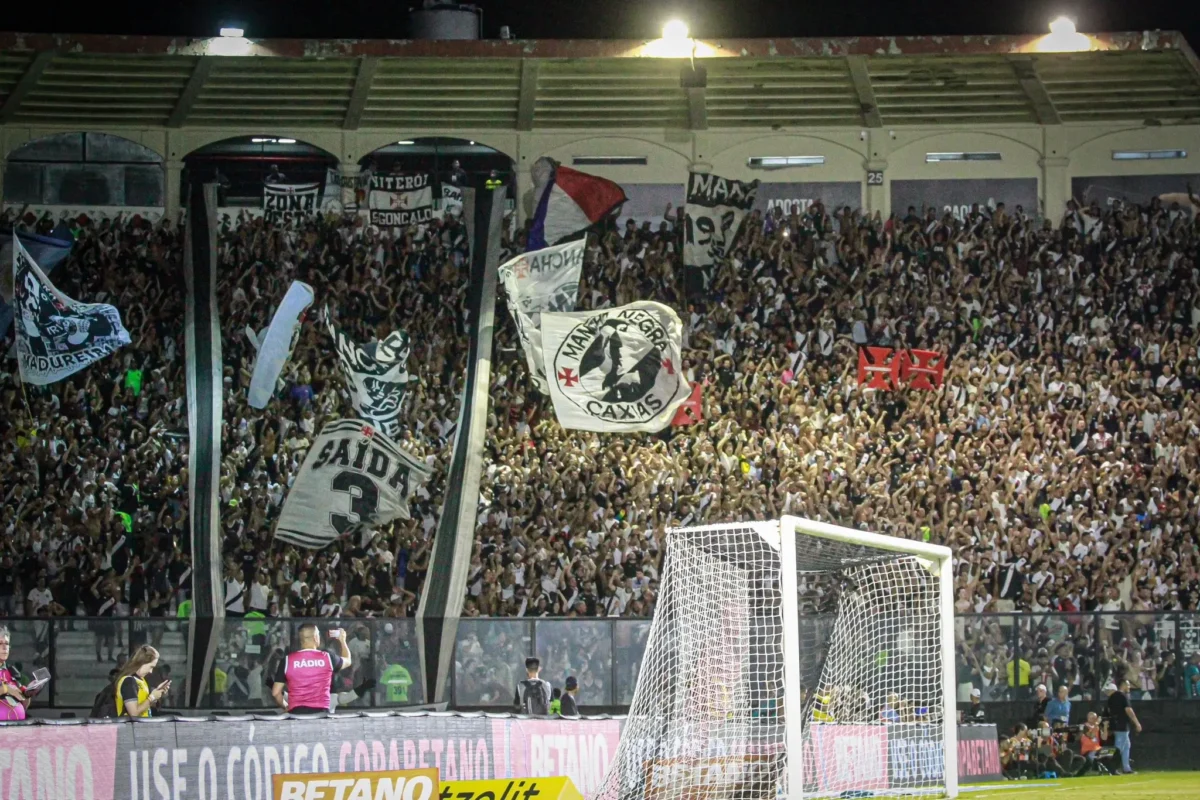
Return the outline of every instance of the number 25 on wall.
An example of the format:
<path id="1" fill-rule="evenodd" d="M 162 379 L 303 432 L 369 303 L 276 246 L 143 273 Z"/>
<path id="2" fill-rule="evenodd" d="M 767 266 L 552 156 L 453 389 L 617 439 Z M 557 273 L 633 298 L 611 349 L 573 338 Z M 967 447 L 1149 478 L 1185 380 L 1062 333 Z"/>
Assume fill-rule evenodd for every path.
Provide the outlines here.
<path id="1" fill-rule="evenodd" d="M 880 186 L 884 185 L 884 172 L 881 170 L 878 171 L 872 170 L 867 172 L 867 184 L 870 186 Z"/>

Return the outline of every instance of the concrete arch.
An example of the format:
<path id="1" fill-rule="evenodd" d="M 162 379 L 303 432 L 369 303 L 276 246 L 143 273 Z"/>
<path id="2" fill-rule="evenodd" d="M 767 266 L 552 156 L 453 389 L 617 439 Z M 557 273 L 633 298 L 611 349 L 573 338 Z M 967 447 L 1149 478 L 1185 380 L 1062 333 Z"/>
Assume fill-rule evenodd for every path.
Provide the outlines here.
<path id="1" fill-rule="evenodd" d="M 214 137 L 204 143 L 192 147 L 178 159 L 184 160 L 216 145 L 242 143 L 252 138 L 289 138 L 294 139 L 297 145 L 306 145 L 317 149 L 325 156 L 337 162 L 336 150 L 332 150 L 303 136 L 293 135 L 289 133 L 265 132 L 250 132 L 231 136 L 225 135 Z"/>
<path id="2" fill-rule="evenodd" d="M 714 173 L 741 178 L 756 178 L 768 183 L 803 182 L 827 182 L 846 181 L 849 176 L 857 176 L 860 181 L 867 155 L 865 142 L 861 150 L 832 138 L 804 133 L 775 133 L 733 141 L 723 148 L 699 153 L 698 158 L 711 164 Z M 799 166 L 768 170 L 749 169 L 747 161 L 750 157 L 768 156 L 821 155 L 826 159 L 824 164 L 812 166 Z"/>
<path id="3" fill-rule="evenodd" d="M 137 209 L 139 213 L 152 214 L 166 205 L 166 179 L 164 157 L 161 151 L 143 141 L 132 131 L 119 132 L 74 128 L 55 130 L 29 128 L 5 132 L 2 151 L 4 180 L 0 180 L 4 204 L 50 210 L 55 214 L 75 214 L 102 215 L 125 209 Z"/>
<path id="4" fill-rule="evenodd" d="M 347 136 L 341 155 L 343 163 L 357 163 L 362 159 L 380 149 L 404 140 L 427 139 L 431 138 L 473 141 L 478 145 L 490 148 L 499 153 L 506 155 L 516 164 L 517 140 L 515 135 L 499 131 L 485 132 L 481 135 L 477 132 L 457 130 L 440 130 L 438 131 L 377 132 L 365 131 Z"/>
<path id="5" fill-rule="evenodd" d="M 135 143 L 151 151 L 164 163 L 167 159 L 165 138 L 160 131 L 150 131 L 138 129 L 96 128 L 83 129 L 76 127 L 48 128 L 41 127 L 33 128 L 13 127 L 0 131 L 0 152 L 7 158 L 16 153 L 22 148 L 36 143 L 51 136 L 76 133 L 102 134 Z"/>
<path id="6" fill-rule="evenodd" d="M 964 129 L 959 131 L 923 132 L 909 138 L 900 132 L 897 145 L 886 155 L 888 178 L 944 179 L 967 178 L 1038 177 L 1041 172 L 1040 162 L 1043 156 L 1041 145 L 1000 132 Z M 946 162 L 934 164 L 926 163 L 924 153 L 931 151 L 965 152 L 996 150 L 1002 154 L 1001 161 Z"/>
<path id="7" fill-rule="evenodd" d="M 1157 128 L 1131 126 L 1084 137 L 1073 143 L 1067 153 L 1071 174 L 1076 176 L 1093 175 L 1200 174 L 1200 126 L 1177 126 Z M 1111 153 L 1115 150 L 1145 151 L 1150 150 L 1186 150 L 1189 157 L 1181 159 L 1113 160 Z"/>

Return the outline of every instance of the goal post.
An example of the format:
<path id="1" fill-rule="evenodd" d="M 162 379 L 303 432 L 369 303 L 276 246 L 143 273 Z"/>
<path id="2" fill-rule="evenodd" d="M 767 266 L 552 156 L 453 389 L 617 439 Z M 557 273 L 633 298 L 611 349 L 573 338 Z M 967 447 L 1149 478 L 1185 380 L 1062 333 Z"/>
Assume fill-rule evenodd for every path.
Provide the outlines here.
<path id="1" fill-rule="evenodd" d="M 786 516 L 778 521 L 727 524 L 669 530 L 657 610 L 620 742 L 598 796 L 602 800 L 742 800 L 907 794 L 956 797 L 957 779 L 952 560 L 949 548 Z"/>

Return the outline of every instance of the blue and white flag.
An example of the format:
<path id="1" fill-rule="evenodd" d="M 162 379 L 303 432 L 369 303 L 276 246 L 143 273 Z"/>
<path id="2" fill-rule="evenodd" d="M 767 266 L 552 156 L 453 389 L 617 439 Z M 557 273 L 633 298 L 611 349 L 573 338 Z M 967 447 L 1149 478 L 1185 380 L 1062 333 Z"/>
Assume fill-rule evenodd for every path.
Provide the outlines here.
<path id="1" fill-rule="evenodd" d="M 605 218 L 627 200 L 624 190 L 613 181 L 559 165 L 551 159 L 542 157 L 533 165 L 531 172 L 534 188 L 534 216 L 526 250 L 532 251 L 560 243 L 566 238 L 578 233 Z"/>
<path id="2" fill-rule="evenodd" d="M 248 395 L 249 405 L 259 409 L 265 408 L 271 397 L 283 368 L 290 356 L 301 324 L 300 317 L 312 303 L 314 296 L 312 287 L 300 281 L 294 281 L 274 315 L 267 331 L 254 342 L 258 353 Z"/>
<path id="3" fill-rule="evenodd" d="M 111 305 L 79 303 L 57 290 L 30 256 L 18 237 L 13 243 L 12 258 L 14 304 L 17 323 L 17 357 L 22 380 L 33 385 L 45 385 L 64 379 L 130 343 L 130 335 L 123 326 L 117 309 Z"/>

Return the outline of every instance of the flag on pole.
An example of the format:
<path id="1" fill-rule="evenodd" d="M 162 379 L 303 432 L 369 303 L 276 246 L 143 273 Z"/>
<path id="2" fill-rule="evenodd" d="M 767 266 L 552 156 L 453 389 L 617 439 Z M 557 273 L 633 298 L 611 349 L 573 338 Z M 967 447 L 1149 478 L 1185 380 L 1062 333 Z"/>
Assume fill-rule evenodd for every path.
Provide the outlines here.
<path id="1" fill-rule="evenodd" d="M 556 415 L 563 428 L 604 432 L 660 431 L 671 423 L 679 406 L 688 398 L 691 390 L 682 373 L 682 324 L 674 310 L 657 302 L 640 301 L 621 307 L 585 312 L 542 314 L 543 357 Z"/>
<path id="2" fill-rule="evenodd" d="M 257 356 L 248 396 L 249 405 L 259 409 L 265 408 L 273 393 L 280 374 L 292 351 L 295 337 L 300 327 L 300 317 L 313 302 L 314 294 L 310 285 L 294 280 L 276 311 L 266 332 L 254 339 Z"/>
<path id="3" fill-rule="evenodd" d="M 123 326 L 117 309 L 111 305 L 79 303 L 57 290 L 30 256 L 18 237 L 12 241 L 13 299 L 17 323 L 16 345 L 21 380 L 34 385 L 45 385 L 64 379 L 130 343 L 130 335 Z"/>
<path id="4" fill-rule="evenodd" d="M 545 248 L 579 232 L 602 220 L 627 200 L 625 193 L 619 185 L 609 180 L 562 166 L 551 159 L 542 156 L 531 169 L 534 186 L 535 212 L 527 246 L 530 251 Z"/>

